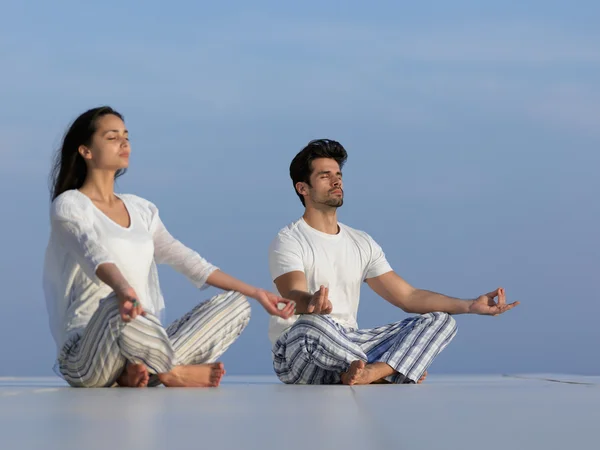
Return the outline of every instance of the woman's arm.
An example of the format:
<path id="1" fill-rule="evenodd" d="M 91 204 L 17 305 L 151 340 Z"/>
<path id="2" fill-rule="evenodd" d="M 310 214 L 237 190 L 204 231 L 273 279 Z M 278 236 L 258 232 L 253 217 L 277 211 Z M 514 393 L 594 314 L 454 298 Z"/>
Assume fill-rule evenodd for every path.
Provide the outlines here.
<path id="1" fill-rule="evenodd" d="M 295 305 L 293 301 L 283 298 L 265 290 L 250 285 L 223 272 L 202 257 L 198 253 L 187 247 L 170 234 L 160 219 L 156 210 L 152 224 L 152 231 L 154 239 L 155 253 L 154 251 L 155 261 L 159 264 L 169 264 L 176 270 L 184 275 L 200 289 L 205 288 L 209 285 L 225 290 L 237 291 L 246 296 L 257 300 L 269 314 L 285 318 L 289 318 L 294 312 Z M 283 304 L 282 310 L 278 307 Z"/>
<path id="2" fill-rule="evenodd" d="M 189 248 L 171 235 L 166 228 L 160 218 L 157 211 L 155 211 L 151 226 L 154 244 L 154 256 L 156 264 L 168 264 L 191 281 L 197 288 L 202 289 L 207 288 L 206 283 L 208 276 L 219 268 L 210 263 L 195 251 Z"/>

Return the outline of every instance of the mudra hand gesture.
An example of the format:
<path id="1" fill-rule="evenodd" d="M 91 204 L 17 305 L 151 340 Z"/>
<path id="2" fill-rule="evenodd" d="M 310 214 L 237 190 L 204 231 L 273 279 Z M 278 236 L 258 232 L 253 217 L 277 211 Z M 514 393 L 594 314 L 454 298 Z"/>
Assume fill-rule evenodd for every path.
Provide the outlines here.
<path id="1" fill-rule="evenodd" d="M 509 304 L 506 303 L 506 296 L 504 288 L 499 288 L 494 291 L 481 296 L 472 302 L 469 308 L 469 313 L 475 314 L 496 316 L 510 310 L 520 304 L 520 302 L 516 301 Z M 498 299 L 497 303 L 495 300 L 496 296 Z"/>

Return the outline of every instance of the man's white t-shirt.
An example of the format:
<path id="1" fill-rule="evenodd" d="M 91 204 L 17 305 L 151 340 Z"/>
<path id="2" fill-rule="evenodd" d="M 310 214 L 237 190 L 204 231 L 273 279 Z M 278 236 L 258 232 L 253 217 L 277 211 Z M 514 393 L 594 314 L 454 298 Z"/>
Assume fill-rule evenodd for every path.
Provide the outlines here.
<path id="1" fill-rule="evenodd" d="M 329 288 L 329 298 L 333 307 L 331 317 L 341 325 L 348 328 L 358 328 L 357 319 L 361 285 L 366 279 L 376 277 L 392 270 L 381 247 L 366 233 L 339 223 L 339 232 L 335 235 L 324 233 L 313 228 L 302 217 L 279 231 L 269 248 L 269 266 L 272 280 L 292 271 L 304 272 L 307 282 L 308 292 L 315 293 L 322 285 Z M 300 315 L 295 315 L 286 320 L 272 315 L 269 326 L 269 338 L 273 345 L 282 333 L 298 319 Z"/>

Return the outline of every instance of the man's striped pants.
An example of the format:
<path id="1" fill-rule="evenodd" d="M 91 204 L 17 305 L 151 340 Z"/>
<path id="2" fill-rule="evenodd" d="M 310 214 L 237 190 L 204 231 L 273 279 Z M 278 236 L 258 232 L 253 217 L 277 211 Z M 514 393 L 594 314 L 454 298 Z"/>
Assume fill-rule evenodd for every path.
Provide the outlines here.
<path id="1" fill-rule="evenodd" d="M 286 384 L 339 384 L 341 373 L 346 372 L 353 361 L 361 360 L 366 363 L 385 362 L 396 372 L 385 379 L 392 383 L 413 383 L 418 381 L 436 357 L 450 342 L 456 334 L 456 322 L 451 316 L 445 313 L 434 312 L 416 316 L 394 323 L 371 329 L 356 330 L 344 328 L 327 315 L 304 314 L 289 328 L 281 335 L 273 347 L 273 359 L 274 369 L 279 379 Z"/>

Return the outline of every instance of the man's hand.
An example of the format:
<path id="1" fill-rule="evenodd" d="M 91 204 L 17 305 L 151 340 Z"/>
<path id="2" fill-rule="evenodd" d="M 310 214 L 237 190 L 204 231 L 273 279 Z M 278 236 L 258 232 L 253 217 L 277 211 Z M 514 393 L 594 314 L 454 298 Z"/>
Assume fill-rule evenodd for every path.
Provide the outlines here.
<path id="1" fill-rule="evenodd" d="M 496 316 L 509 310 L 520 304 L 519 300 L 509 304 L 506 303 L 506 296 L 503 288 L 498 288 L 497 290 L 481 296 L 472 302 L 469 308 L 468 312 L 472 314 L 489 315 Z M 493 300 L 498 296 L 498 301 Z"/>
<path id="2" fill-rule="evenodd" d="M 119 301 L 119 310 L 121 317 L 124 322 L 129 322 L 134 319 L 139 315 L 146 315 L 140 303 L 136 293 L 132 287 L 126 287 L 115 291 L 115 293 Z"/>
<path id="3" fill-rule="evenodd" d="M 330 314 L 333 308 L 331 302 L 328 297 L 329 289 L 321 285 L 319 290 L 313 293 L 309 291 L 305 275 L 303 271 L 292 271 L 277 277 L 274 281 L 278 292 L 282 294 L 283 296 L 296 302 L 296 309 L 295 314 Z"/>
<path id="4" fill-rule="evenodd" d="M 263 307 L 270 315 L 276 316 L 287 319 L 293 315 L 295 311 L 295 302 L 291 300 L 283 298 L 275 294 L 262 289 L 257 289 L 253 296 Z M 279 309 L 279 303 L 284 305 L 283 309 Z"/>
<path id="5" fill-rule="evenodd" d="M 307 312 L 313 314 L 330 314 L 333 308 L 331 302 L 328 297 L 328 288 L 321 285 L 319 290 L 315 292 L 312 296 L 310 301 L 307 307 Z"/>

